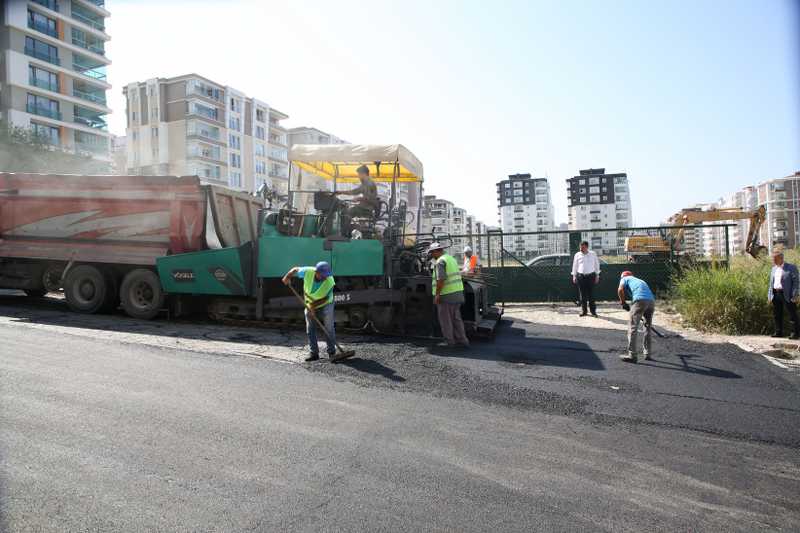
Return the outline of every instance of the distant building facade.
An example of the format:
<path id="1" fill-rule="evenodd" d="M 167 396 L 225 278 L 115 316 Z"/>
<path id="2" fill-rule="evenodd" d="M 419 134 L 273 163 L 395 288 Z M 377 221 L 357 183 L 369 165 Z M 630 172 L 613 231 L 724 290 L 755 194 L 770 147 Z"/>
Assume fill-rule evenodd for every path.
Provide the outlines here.
<path id="1" fill-rule="evenodd" d="M 123 90 L 126 99 L 127 129 L 126 128 L 128 173 L 147 175 L 197 175 L 206 182 L 225 185 L 238 190 L 253 192 L 266 182 L 285 194 L 288 188 L 288 133 L 280 122 L 289 117 L 263 101 L 247 96 L 241 91 L 195 74 L 189 74 L 170 78 L 156 78 L 128 84 Z"/>
<path id="2" fill-rule="evenodd" d="M 497 183 L 497 200 L 500 225 L 504 233 L 508 234 L 550 231 L 554 229 L 554 209 L 552 204 L 549 183 L 546 178 L 532 178 L 530 173 L 509 175 L 508 178 Z M 520 258 L 527 258 L 552 252 L 551 237 L 546 234 L 534 235 L 515 235 L 505 238 L 504 247 Z"/>
<path id="3" fill-rule="evenodd" d="M 626 173 L 607 174 L 603 168 L 580 170 L 578 176 L 567 179 L 569 230 L 581 230 L 627 228 L 633 225 L 628 177 Z M 591 248 L 597 252 L 612 255 L 622 253 L 626 233 L 609 231 L 599 232 L 587 232 Z"/>

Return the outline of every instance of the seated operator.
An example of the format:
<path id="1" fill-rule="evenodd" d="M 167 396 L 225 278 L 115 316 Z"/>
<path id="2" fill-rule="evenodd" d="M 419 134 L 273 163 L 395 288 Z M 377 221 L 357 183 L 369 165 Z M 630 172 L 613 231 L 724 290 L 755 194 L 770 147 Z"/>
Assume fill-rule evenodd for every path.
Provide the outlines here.
<path id="1" fill-rule="evenodd" d="M 357 170 L 358 177 L 361 183 L 358 187 L 348 191 L 337 191 L 334 195 L 354 196 L 358 196 L 350 208 L 347 213 L 351 218 L 360 217 L 374 217 L 379 205 L 379 201 L 377 186 L 370 177 L 368 166 L 362 165 Z"/>

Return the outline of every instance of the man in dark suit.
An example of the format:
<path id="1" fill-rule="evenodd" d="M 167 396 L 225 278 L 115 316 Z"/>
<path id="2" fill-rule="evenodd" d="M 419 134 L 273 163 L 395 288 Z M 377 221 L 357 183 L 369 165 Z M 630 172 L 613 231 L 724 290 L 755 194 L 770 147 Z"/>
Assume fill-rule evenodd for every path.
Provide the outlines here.
<path id="1" fill-rule="evenodd" d="M 773 253 L 773 265 L 770 276 L 768 295 L 768 300 L 772 303 L 775 326 L 775 332 L 772 337 L 783 337 L 783 317 L 784 307 L 788 310 L 794 331 L 790 337 L 792 339 L 800 339 L 800 327 L 796 305 L 800 299 L 800 277 L 796 266 L 785 262 L 782 249 L 776 249 Z"/>

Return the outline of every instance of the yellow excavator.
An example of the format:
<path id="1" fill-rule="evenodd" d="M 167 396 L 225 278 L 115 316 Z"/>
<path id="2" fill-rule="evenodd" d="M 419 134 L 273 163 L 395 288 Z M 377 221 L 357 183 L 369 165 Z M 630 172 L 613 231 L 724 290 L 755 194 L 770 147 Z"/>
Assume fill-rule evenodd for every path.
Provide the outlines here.
<path id="1" fill-rule="evenodd" d="M 637 259 L 663 257 L 668 256 L 672 253 L 680 253 L 683 241 L 685 226 L 700 224 L 704 222 L 715 222 L 739 220 L 749 220 L 750 222 L 745 251 L 756 259 L 768 249 L 758 242 L 760 229 L 766 219 L 766 209 L 763 205 L 749 212 L 740 208 L 729 208 L 704 210 L 694 209 L 684 209 L 669 219 L 670 227 L 666 228 L 663 236 L 634 235 L 625 239 L 625 252 Z"/>

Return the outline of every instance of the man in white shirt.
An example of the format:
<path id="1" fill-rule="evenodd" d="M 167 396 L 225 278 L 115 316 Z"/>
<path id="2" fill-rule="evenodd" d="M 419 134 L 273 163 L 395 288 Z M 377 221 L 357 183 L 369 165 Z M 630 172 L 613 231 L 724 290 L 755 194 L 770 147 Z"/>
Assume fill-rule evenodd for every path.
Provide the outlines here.
<path id="1" fill-rule="evenodd" d="M 571 273 L 572 277 L 572 282 L 578 286 L 582 311 L 580 316 L 587 316 L 587 306 L 593 317 L 597 317 L 596 309 L 596 305 L 593 294 L 593 289 L 600 279 L 600 265 L 599 260 L 595 252 L 589 250 L 589 244 L 586 240 L 580 243 L 580 251 L 575 254 Z"/>

